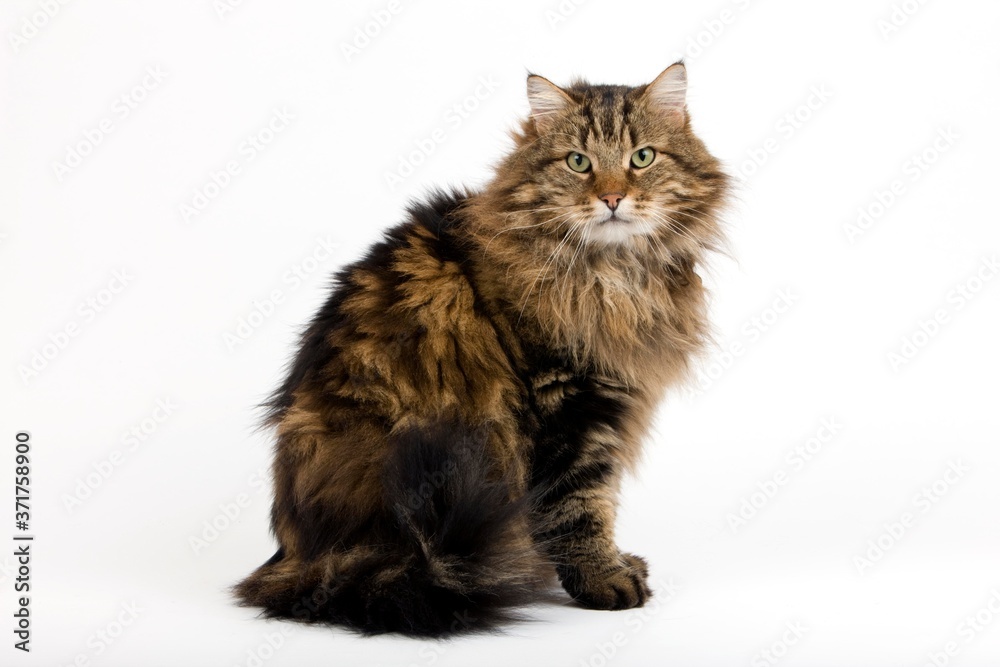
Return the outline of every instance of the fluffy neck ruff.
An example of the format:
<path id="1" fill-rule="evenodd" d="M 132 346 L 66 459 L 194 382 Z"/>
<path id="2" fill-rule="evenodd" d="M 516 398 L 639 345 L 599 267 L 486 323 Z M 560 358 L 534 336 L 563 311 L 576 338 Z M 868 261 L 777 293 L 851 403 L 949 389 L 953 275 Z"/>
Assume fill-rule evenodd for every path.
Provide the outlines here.
<path id="1" fill-rule="evenodd" d="M 488 191 L 470 201 L 471 235 L 481 271 L 488 272 L 497 298 L 504 302 L 515 329 L 553 349 L 581 368 L 588 368 L 631 387 L 661 387 L 685 376 L 690 357 L 699 351 L 707 338 L 704 289 L 695 269 L 706 248 L 688 246 L 678 251 L 648 238 L 626 245 L 608 246 L 564 242 L 555 235 L 538 235 L 528 214 L 505 212 Z"/>

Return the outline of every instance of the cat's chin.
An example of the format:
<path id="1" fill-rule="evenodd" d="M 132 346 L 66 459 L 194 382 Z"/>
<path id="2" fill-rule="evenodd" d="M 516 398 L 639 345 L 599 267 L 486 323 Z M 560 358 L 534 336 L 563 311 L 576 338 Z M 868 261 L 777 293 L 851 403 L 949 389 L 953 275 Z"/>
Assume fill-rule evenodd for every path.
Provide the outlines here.
<path id="1" fill-rule="evenodd" d="M 635 217 L 618 214 L 612 214 L 590 221 L 587 225 L 586 238 L 587 242 L 597 245 L 615 246 L 632 244 L 653 233 L 653 227 L 648 222 Z"/>

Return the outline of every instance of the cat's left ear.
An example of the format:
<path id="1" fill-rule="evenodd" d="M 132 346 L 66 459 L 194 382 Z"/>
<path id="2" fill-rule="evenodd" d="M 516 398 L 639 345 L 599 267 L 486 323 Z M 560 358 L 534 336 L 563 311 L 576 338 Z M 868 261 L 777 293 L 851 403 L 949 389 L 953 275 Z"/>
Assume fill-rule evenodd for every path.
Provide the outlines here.
<path id="1" fill-rule="evenodd" d="M 686 67 L 682 62 L 678 62 L 666 69 L 651 83 L 647 86 L 642 97 L 650 107 L 661 113 L 672 121 L 682 123 L 686 120 L 686 100 L 687 82 Z"/>
<path id="2" fill-rule="evenodd" d="M 559 87 L 543 77 L 534 74 L 528 76 L 527 85 L 528 98 L 531 110 L 531 116 L 536 128 L 540 134 L 545 132 L 552 127 L 556 115 L 568 108 L 573 102 L 572 98 Z"/>

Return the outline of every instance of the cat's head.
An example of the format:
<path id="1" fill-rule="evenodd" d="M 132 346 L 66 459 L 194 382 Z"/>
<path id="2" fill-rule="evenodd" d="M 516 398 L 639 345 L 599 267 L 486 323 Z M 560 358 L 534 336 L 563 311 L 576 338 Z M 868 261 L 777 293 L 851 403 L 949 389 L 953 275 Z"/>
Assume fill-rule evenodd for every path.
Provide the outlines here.
<path id="1" fill-rule="evenodd" d="M 610 248 L 655 249 L 673 254 L 690 255 L 713 245 L 719 234 L 715 216 L 725 197 L 728 182 L 718 163 L 692 131 L 686 104 L 686 67 L 678 62 L 661 73 L 651 84 L 637 87 L 594 85 L 578 82 L 564 89 L 537 75 L 529 76 L 527 85 L 531 114 L 515 137 L 516 151 L 501 165 L 493 192 L 501 192 L 502 207 L 517 218 L 520 226 L 531 223 L 522 234 L 566 241 L 562 246 L 572 251 L 581 246 L 597 253 Z"/>

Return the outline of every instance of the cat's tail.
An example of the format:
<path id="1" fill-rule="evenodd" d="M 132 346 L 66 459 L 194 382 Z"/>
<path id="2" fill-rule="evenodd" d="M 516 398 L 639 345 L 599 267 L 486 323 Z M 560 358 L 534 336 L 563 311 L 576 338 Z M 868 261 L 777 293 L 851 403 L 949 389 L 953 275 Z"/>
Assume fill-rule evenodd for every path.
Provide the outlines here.
<path id="1" fill-rule="evenodd" d="M 395 632 L 416 636 L 438 637 L 494 629 L 499 623 L 518 619 L 512 608 L 540 600 L 551 583 L 550 567 L 537 555 L 528 527 L 528 499 L 511 501 L 509 487 L 498 475 L 481 439 L 466 433 L 425 432 L 398 437 L 386 467 L 383 487 L 386 516 L 372 527 L 370 539 L 352 548 L 335 547 L 327 555 L 306 563 L 279 552 L 235 589 L 244 605 L 264 607 L 266 616 L 343 625 L 367 634 Z"/>

